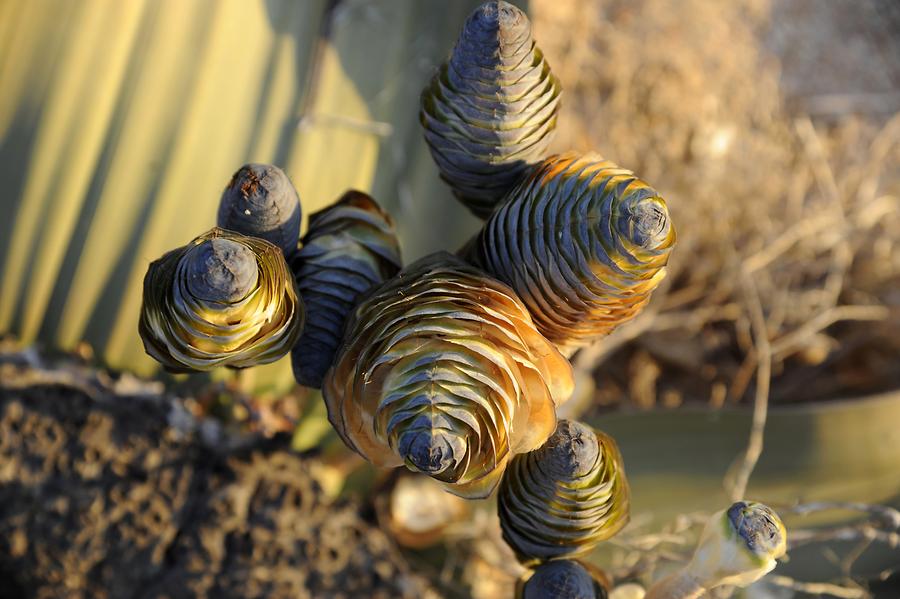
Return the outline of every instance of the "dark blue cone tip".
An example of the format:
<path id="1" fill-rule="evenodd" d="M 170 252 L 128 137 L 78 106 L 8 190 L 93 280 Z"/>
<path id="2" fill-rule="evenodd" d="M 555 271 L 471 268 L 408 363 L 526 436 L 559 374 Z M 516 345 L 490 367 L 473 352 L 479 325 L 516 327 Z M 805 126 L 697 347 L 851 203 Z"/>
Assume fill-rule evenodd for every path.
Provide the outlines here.
<path id="1" fill-rule="evenodd" d="M 529 20 L 523 11 L 517 7 L 502 0 L 492 0 L 482 4 L 471 13 L 465 22 L 464 30 L 468 39 L 472 41 L 491 40 L 495 38 L 498 31 L 516 33 L 524 31 L 529 26 Z"/>
<path id="2" fill-rule="evenodd" d="M 560 560 L 546 563 L 538 567 L 530 579 L 525 583 L 522 598 L 527 599 L 594 599 L 599 598 L 597 586 L 592 578 L 585 568 L 576 562 L 569 560 Z"/>
<path id="3" fill-rule="evenodd" d="M 486 68 L 493 68 L 496 64 L 496 54 L 499 49 L 501 56 L 511 52 L 516 55 L 530 51 L 530 47 L 525 42 L 531 39 L 531 25 L 527 16 L 518 8 L 506 2 L 491 1 L 481 5 L 470 14 L 463 27 L 453 53 L 453 60 L 458 69 L 463 65 L 458 62 L 461 54 L 465 56 L 464 63 L 472 62 Z"/>
<path id="4" fill-rule="evenodd" d="M 616 228 L 620 235 L 629 240 L 632 244 L 645 249 L 652 250 L 664 243 L 668 235 L 670 227 L 670 219 L 665 205 L 659 198 L 650 196 L 634 201 L 626 202 L 617 219 Z"/>
<path id="5" fill-rule="evenodd" d="M 234 174 L 227 189 L 239 191 L 244 199 L 264 197 L 277 192 L 289 182 L 285 173 L 279 168 L 273 165 L 265 164 L 251 163 L 243 166 Z M 294 199 L 284 194 L 273 195 L 273 200 L 280 204 Z"/>
<path id="6" fill-rule="evenodd" d="M 398 445 L 399 454 L 404 458 L 406 462 L 420 472 L 433 476 L 441 474 L 454 466 L 458 458 L 464 450 L 462 440 L 448 431 L 440 430 L 421 430 L 405 431 L 400 437 Z"/>
<path id="7" fill-rule="evenodd" d="M 745 542 L 749 550 L 756 554 L 767 555 L 773 551 L 783 542 L 781 529 L 778 517 L 770 508 L 762 504 L 738 501 L 729 508 L 727 514 L 730 522 L 735 531 Z"/>
<path id="8" fill-rule="evenodd" d="M 221 197 L 217 217 L 217 226 L 246 235 L 260 237 L 280 247 L 287 257 L 296 250 L 300 230 L 301 210 L 298 194 L 284 171 L 274 165 L 252 163 L 242 166 L 232 177 Z"/>
<path id="9" fill-rule="evenodd" d="M 541 451 L 544 467 L 565 476 L 573 478 L 583 476 L 589 473 L 596 463 L 600 452 L 599 442 L 595 433 L 591 428 L 578 422 L 566 420 L 560 420 L 554 433 L 547 441 Z"/>
<path id="10" fill-rule="evenodd" d="M 188 277 L 187 286 L 190 292 L 194 297 L 202 300 L 227 303 L 235 302 L 247 296 L 257 286 L 258 268 L 256 255 L 250 248 L 229 239 L 214 238 L 203 241 L 188 254 L 187 273 Z"/>

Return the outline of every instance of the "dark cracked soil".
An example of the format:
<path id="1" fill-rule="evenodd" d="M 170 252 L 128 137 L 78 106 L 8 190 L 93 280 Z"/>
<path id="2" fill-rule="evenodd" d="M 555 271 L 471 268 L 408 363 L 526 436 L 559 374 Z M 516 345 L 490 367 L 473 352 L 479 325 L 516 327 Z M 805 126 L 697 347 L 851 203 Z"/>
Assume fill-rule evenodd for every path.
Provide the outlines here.
<path id="1" fill-rule="evenodd" d="M 188 598 L 424 597 L 435 596 L 432 589 L 409 569 L 389 539 L 360 516 L 358 505 L 331 502 L 324 494 L 311 465 L 314 458 L 286 451 L 279 439 L 254 442 L 242 448 L 222 451 L 209 446 L 195 428 L 177 425 L 177 403 L 168 397 L 122 397 L 96 388 L 43 381 L 22 382 L 21 372 L 5 364 L 0 372 L 0 598 Z"/>

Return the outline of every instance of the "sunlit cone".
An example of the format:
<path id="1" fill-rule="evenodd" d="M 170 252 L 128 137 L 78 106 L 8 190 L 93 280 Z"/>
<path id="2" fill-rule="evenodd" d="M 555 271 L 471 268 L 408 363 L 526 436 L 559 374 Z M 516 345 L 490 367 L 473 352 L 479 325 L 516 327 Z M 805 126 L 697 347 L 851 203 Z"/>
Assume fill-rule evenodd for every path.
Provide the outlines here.
<path id="1" fill-rule="evenodd" d="M 475 214 L 482 217 L 488 216 L 505 193 L 521 176 L 528 165 L 542 159 L 555 128 L 561 90 L 559 83 L 532 37 L 530 20 L 519 8 L 502 1 L 488 1 L 477 8 L 467 19 L 448 61 L 442 65 L 422 94 L 420 117 L 426 140 L 443 179 L 451 186 L 459 199 Z"/>
<path id="2" fill-rule="evenodd" d="M 266 164 L 245 164 L 234 174 L 222 194 L 217 215 L 217 226 L 246 235 L 262 238 L 281 248 L 285 256 L 290 257 L 297 248 L 301 222 L 301 206 L 297 192 L 287 175 L 277 166 Z"/>
<path id="3" fill-rule="evenodd" d="M 550 157 L 535 167 L 487 222 L 481 232 L 462 252 L 468 259 L 513 288 L 529 309 L 539 330 L 567 353 L 599 336 L 606 335 L 617 326 L 635 316 L 649 300 L 651 293 L 665 276 L 665 266 L 675 241 L 675 230 L 670 220 L 665 202 L 657 192 L 630 172 L 594 154 L 582 156 L 568 154 Z"/>
<path id="4" fill-rule="evenodd" d="M 620 453 L 612 438 L 581 423 L 564 420 L 560 420 L 555 432 L 541 448 L 512 458 L 501 483 L 498 498 L 498 511 L 504 539 L 513 549 L 522 563 L 527 564 L 554 559 L 575 557 L 590 551 L 597 543 L 614 536 L 629 520 L 629 490 Z"/>
<path id="5" fill-rule="evenodd" d="M 170 252 L 150 264 L 145 278 L 139 329 L 146 352 L 171 372 L 207 371 L 219 366 L 243 368 L 275 361 L 287 353 L 296 341 L 302 328 L 304 312 L 289 269 L 279 248 L 264 240 L 215 227 L 186 245 Z"/>
<path id="6" fill-rule="evenodd" d="M 445 483 L 449 491 L 464 497 L 485 497 L 496 485 L 510 456 L 539 447 L 556 427 L 555 408 L 570 396 L 573 385 L 571 366 L 547 340 L 537 332 L 524 306 L 507 287 L 447 253 L 438 253 L 415 262 L 374 291 L 355 311 L 347 325 L 343 345 L 322 386 L 330 420 L 347 445 L 378 466 L 391 467 L 405 465 Z"/>
<path id="7" fill-rule="evenodd" d="M 777 560 L 785 555 L 787 533 L 784 525 L 778 516 L 771 508 L 759 503 L 738 500 L 727 509 L 719 511 L 710 518 L 705 527 L 691 561 L 681 570 L 653 585 L 648 591 L 645 599 L 678 599 L 688 596 L 693 597 L 702 595 L 712 588 L 725 585 L 744 587 L 760 579 L 774 568 Z"/>
<path id="8" fill-rule="evenodd" d="M 391 217 L 368 194 L 349 190 L 334 204 L 310 216 L 309 227 L 301 248 L 292 264 L 300 294 L 307 312 L 307 325 L 292 352 L 293 371 L 298 383 L 309 387 L 320 388 L 326 371 L 331 366 L 342 335 L 346 318 L 362 296 L 373 287 L 396 274 L 402 266 L 399 246 Z"/>
<path id="9" fill-rule="evenodd" d="M 606 599 L 608 595 L 605 588 L 594 579 L 591 574 L 581 563 L 571 560 L 555 560 L 538 566 L 524 584 L 518 585 L 516 599 Z"/>

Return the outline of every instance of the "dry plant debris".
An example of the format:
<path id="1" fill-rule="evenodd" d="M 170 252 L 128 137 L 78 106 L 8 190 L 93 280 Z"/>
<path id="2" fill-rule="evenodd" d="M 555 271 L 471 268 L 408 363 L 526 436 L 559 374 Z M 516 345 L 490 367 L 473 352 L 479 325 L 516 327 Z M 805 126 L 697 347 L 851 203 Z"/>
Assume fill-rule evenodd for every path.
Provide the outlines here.
<path id="1" fill-rule="evenodd" d="M 822 25 L 830 19 L 869 34 L 880 54 L 868 60 L 856 59 L 857 70 L 869 70 L 845 82 L 862 87 L 885 73 L 897 91 L 900 83 L 900 45 L 888 35 L 900 20 L 900 10 L 884 2 L 833 2 L 826 11 L 817 3 L 747 0 L 720 2 L 655 0 L 582 2 L 536 0 L 531 7 L 536 34 L 566 87 L 554 149 L 598 150 L 606 157 L 632 168 L 660 189 L 679 228 L 679 248 L 669 263 L 669 276 L 644 314 L 585 352 L 576 361 L 587 370 L 605 364 L 598 378 L 608 402 L 624 396 L 637 404 L 702 399 L 714 405 L 751 399 L 761 355 L 752 331 L 753 294 L 759 296 L 772 358 L 771 397 L 774 402 L 815 401 L 900 387 L 900 372 L 894 366 L 900 354 L 900 120 L 900 102 L 879 90 L 877 110 L 854 114 L 852 101 L 844 112 L 813 121 L 801 110 L 819 90 L 802 84 L 816 68 L 816 80 L 847 74 L 850 69 L 808 64 L 812 56 L 833 56 L 833 38 L 812 37 L 807 17 Z M 790 62 L 792 33 L 803 33 L 808 47 L 797 67 L 783 66 L 789 89 L 814 95 L 783 97 L 778 60 L 765 46 L 766 40 Z M 634 359 L 661 370 L 651 389 L 636 395 L 620 373 L 634 374 Z"/>
<path id="2" fill-rule="evenodd" d="M 88 597 L 92 598 L 141 597 L 305 598 L 324 597 L 438 597 L 426 582 L 411 571 L 388 537 L 361 517 L 358 505 L 328 499 L 313 460 L 286 450 L 284 438 L 267 441 L 245 439 L 236 446 L 216 436 L 214 446 L 205 442 L 205 425 L 194 421 L 174 398 L 158 394 L 153 385 L 132 385 L 136 394 L 119 394 L 101 379 L 68 366 L 56 369 L 0 362 L 0 568 L 3 597 Z"/>

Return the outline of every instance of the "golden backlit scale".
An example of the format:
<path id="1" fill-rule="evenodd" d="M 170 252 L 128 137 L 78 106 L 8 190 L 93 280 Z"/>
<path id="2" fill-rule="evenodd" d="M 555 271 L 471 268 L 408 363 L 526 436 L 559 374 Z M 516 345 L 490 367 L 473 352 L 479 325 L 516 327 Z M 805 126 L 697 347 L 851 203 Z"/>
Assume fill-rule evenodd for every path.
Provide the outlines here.
<path id="1" fill-rule="evenodd" d="M 303 327 L 304 311 L 291 274 L 280 249 L 267 241 L 218 228 L 214 228 L 184 246 L 171 251 L 150 264 L 144 281 L 139 330 L 146 352 L 171 372 L 207 371 L 220 366 L 243 368 L 273 362 L 286 354 L 295 343 Z"/>

